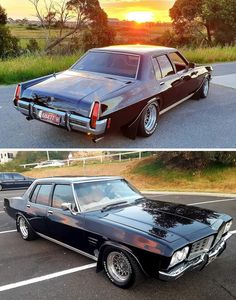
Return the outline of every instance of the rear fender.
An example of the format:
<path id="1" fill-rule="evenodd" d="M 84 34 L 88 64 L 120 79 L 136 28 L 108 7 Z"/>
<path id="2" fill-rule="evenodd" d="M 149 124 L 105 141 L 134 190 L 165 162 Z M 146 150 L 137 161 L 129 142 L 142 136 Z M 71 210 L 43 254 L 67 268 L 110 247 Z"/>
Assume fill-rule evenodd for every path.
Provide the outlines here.
<path id="1" fill-rule="evenodd" d="M 149 100 L 146 105 L 139 114 L 133 122 L 127 126 L 122 129 L 124 135 L 131 139 L 135 140 L 137 136 L 138 132 L 139 125 L 140 123 L 140 119 L 142 115 L 142 114 L 148 106 L 149 105 L 154 102 L 158 102 L 159 104 L 160 99 L 155 98 L 150 100 Z"/>

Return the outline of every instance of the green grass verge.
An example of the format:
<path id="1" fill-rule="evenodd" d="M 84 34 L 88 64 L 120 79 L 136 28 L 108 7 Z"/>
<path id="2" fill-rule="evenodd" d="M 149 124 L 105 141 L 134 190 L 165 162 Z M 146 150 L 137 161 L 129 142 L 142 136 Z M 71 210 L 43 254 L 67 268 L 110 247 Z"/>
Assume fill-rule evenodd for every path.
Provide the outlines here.
<path id="1" fill-rule="evenodd" d="M 25 81 L 56 72 L 58 72 L 66 69 L 70 66 L 77 61 L 81 54 L 66 56 L 25 56 L 0 62 L 0 84 L 11 84 Z"/>
<path id="2" fill-rule="evenodd" d="M 77 55 L 61 56 L 25 56 L 0 62 L 0 84 L 11 84 L 28 80 L 56 72 L 64 70 L 71 66 L 80 56 L 82 54 L 75 54 Z M 199 63 L 228 62 L 231 61 L 236 61 L 236 46 L 234 47 L 223 47 L 191 49 L 180 49 L 185 55 L 189 61 Z"/>

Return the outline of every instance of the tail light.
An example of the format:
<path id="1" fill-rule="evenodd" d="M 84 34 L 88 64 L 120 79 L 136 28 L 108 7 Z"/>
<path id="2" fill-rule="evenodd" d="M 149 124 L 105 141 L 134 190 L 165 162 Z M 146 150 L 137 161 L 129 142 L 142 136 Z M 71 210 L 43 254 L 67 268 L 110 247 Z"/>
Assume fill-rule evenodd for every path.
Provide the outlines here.
<path id="1" fill-rule="evenodd" d="M 16 102 L 20 100 L 21 90 L 21 86 L 19 83 L 17 87 L 16 86 L 15 96 L 15 100 Z"/>
<path id="2" fill-rule="evenodd" d="M 96 129 L 96 124 L 99 118 L 100 108 L 100 104 L 99 102 L 95 102 L 92 110 L 91 116 L 91 120 L 90 124 L 91 128 Z"/>

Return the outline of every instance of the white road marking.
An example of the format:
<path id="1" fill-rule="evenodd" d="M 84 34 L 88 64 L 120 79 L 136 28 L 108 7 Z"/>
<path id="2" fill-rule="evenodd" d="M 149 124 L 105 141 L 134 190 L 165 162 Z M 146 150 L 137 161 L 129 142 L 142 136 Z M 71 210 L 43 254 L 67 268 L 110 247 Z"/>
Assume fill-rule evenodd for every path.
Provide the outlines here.
<path id="1" fill-rule="evenodd" d="M 17 232 L 17 230 L 7 230 L 9 231 L 4 231 L 0 232 L 0 236 L 2 234 L 4 234 L 10 233 Z"/>
<path id="2" fill-rule="evenodd" d="M 214 197 L 218 197 L 231 198 L 229 197 L 235 198 L 236 196 L 236 194 L 217 193 L 213 193 L 197 192 L 176 192 L 158 191 L 141 191 L 142 194 L 147 194 L 159 195 L 159 194 L 164 196 L 165 195 L 179 195 L 198 196 Z"/>
<path id="3" fill-rule="evenodd" d="M 236 234 L 236 230 L 232 231 L 229 232 L 232 234 Z"/>
<path id="4" fill-rule="evenodd" d="M 92 264 L 85 265 L 83 266 L 70 269 L 54 273 L 53 273 L 39 277 L 37 277 L 30 279 L 14 283 L 5 285 L 4 286 L 0 286 L 0 292 L 13 289 L 24 286 L 48 280 L 66 275 L 92 268 L 96 267 L 97 264 L 96 263 L 92 263 Z"/>
<path id="5" fill-rule="evenodd" d="M 214 200 L 210 201 L 200 202 L 188 204 L 186 205 L 190 206 L 194 205 L 207 204 L 214 203 L 223 202 L 236 201 L 236 198 L 233 199 L 231 198 L 229 199 Z"/>
<path id="6" fill-rule="evenodd" d="M 0 211 L 0 214 L 5 213 L 5 211 Z"/>

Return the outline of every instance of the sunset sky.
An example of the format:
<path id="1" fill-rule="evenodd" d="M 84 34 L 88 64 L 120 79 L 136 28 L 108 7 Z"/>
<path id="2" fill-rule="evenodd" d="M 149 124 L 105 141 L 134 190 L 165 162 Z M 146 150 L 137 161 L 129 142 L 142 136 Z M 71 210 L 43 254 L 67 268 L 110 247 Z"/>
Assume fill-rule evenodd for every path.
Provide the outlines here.
<path id="1" fill-rule="evenodd" d="M 138 21 L 142 19 L 146 21 L 160 21 L 164 22 L 166 21 L 170 21 L 169 16 L 169 10 L 174 4 L 175 0 L 99 0 L 102 7 L 107 13 L 110 18 L 118 18 L 121 20 L 134 20 Z M 28 0 L 0 0 L 0 4 L 5 8 L 7 12 L 9 17 L 16 18 L 22 18 L 24 17 L 29 18 L 33 18 L 34 14 L 34 10 Z"/>

